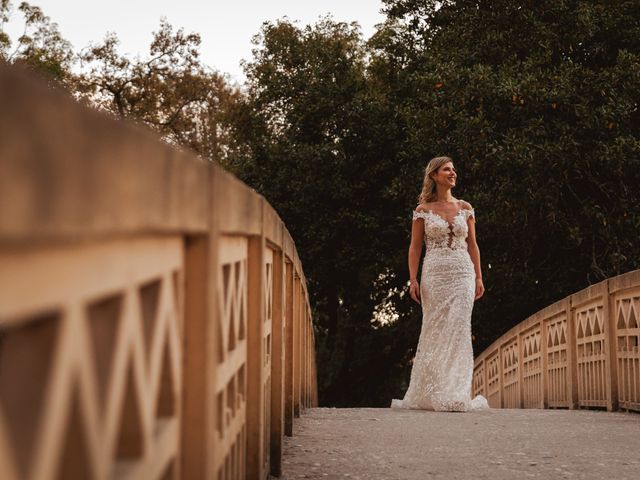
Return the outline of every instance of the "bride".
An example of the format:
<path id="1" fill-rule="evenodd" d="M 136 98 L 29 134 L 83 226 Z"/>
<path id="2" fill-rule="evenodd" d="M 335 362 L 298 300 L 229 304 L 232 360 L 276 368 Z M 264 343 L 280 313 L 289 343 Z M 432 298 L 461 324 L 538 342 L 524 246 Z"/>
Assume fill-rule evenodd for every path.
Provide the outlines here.
<path id="1" fill-rule="evenodd" d="M 453 197 L 451 191 L 456 183 L 457 174 L 451 158 L 444 156 L 431 159 L 426 168 L 419 204 L 413 213 L 412 236 L 408 255 L 411 297 L 422 306 L 422 327 L 412 368 L 409 386 L 402 400 L 393 398 L 390 408 L 401 408 L 463 412 L 489 408 L 486 398 L 480 395 L 471 400 L 471 389 L 474 363 L 471 337 L 471 317 L 474 301 L 480 298 L 484 292 L 480 262 L 480 255 L 475 236 L 475 211 L 468 202 Z M 422 269 L 420 283 L 416 279 L 423 241 L 427 247 Z"/>

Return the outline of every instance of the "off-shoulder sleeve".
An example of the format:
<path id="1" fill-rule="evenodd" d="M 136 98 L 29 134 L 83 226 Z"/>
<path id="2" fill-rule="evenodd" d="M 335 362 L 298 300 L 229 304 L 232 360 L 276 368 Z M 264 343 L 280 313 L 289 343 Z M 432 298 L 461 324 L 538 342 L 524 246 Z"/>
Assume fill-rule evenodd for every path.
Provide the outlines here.
<path id="1" fill-rule="evenodd" d="M 415 220 L 419 218 L 426 218 L 426 216 L 427 212 L 420 212 L 416 210 L 413 210 L 412 219 L 413 220 Z"/>
<path id="2" fill-rule="evenodd" d="M 471 218 L 473 218 L 475 222 L 475 219 L 476 221 L 475 212 L 473 208 L 470 209 L 464 209 L 464 211 L 466 215 L 466 219 Z"/>

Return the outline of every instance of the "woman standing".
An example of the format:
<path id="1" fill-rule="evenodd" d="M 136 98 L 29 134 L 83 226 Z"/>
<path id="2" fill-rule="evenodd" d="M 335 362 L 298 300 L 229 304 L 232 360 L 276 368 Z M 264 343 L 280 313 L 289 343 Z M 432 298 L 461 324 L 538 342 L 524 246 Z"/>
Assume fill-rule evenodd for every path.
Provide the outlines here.
<path id="1" fill-rule="evenodd" d="M 391 408 L 402 408 L 464 412 L 470 410 L 489 408 L 486 399 L 481 394 L 471 400 L 471 389 L 473 373 L 473 355 L 471 335 L 471 316 L 474 302 L 484 294 L 479 250 L 475 237 L 475 211 L 469 203 L 453 197 L 451 190 L 456 184 L 457 174 L 451 157 L 433 157 L 426 167 L 422 191 L 419 197 L 419 204 L 413 213 L 412 235 L 408 258 L 410 277 L 410 295 L 416 302 L 421 303 L 423 313 L 421 331 L 411 373 L 410 384 L 402 400 L 392 399 Z M 416 278 L 423 242 L 427 246 L 419 284 Z"/>

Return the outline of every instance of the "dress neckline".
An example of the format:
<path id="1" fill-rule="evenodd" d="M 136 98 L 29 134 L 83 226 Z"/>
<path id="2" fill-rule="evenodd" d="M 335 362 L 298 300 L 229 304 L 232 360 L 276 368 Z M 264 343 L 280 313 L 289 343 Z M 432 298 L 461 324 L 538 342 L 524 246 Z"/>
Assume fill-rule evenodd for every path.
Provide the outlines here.
<path id="1" fill-rule="evenodd" d="M 464 208 L 461 207 L 453 217 L 451 222 L 448 221 L 448 220 L 437 213 L 429 209 L 424 213 L 430 213 L 435 216 L 439 218 L 446 223 L 451 227 L 455 221 L 456 219 L 464 209 Z"/>
<path id="2" fill-rule="evenodd" d="M 460 207 L 456 213 L 453 217 L 451 222 L 450 222 L 445 218 L 441 216 L 441 215 L 430 209 L 428 209 L 424 212 L 421 213 L 430 213 L 435 216 L 439 218 L 443 221 L 448 224 L 449 228 L 453 226 L 453 223 L 463 210 L 465 210 L 461 205 Z M 457 199 L 455 203 L 461 204 L 461 200 Z"/>

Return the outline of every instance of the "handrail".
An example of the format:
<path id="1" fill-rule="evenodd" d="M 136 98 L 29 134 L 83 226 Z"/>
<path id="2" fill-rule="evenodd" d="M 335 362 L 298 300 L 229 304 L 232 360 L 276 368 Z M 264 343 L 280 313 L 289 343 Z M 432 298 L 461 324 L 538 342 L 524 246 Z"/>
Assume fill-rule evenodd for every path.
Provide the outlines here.
<path id="1" fill-rule="evenodd" d="M 552 304 L 530 316 L 497 339 L 475 359 L 472 392 L 473 396 L 481 394 L 487 397 L 491 406 L 497 408 L 604 408 L 608 411 L 622 410 L 640 411 L 640 270 L 635 270 L 599 282 Z"/>
<path id="2" fill-rule="evenodd" d="M 0 320 L 0 479 L 37 478 L 208 478 L 241 479 L 280 476 L 284 435 L 293 436 L 293 421 L 308 407 L 317 406 L 315 339 L 305 275 L 293 240 L 274 208 L 261 196 L 219 166 L 161 142 L 150 130 L 91 111 L 19 70 L 0 65 Z"/>

